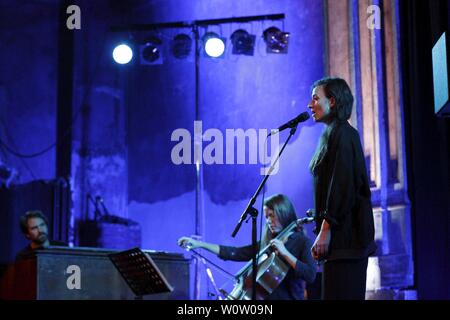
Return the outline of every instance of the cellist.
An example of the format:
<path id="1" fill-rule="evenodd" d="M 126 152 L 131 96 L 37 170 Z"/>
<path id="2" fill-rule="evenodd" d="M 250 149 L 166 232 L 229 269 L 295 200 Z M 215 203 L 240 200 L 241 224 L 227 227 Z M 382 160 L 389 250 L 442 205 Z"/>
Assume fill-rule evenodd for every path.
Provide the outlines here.
<path id="1" fill-rule="evenodd" d="M 264 201 L 264 213 L 266 220 L 260 245 L 260 249 L 269 244 L 275 252 L 289 267 L 289 271 L 276 289 L 270 295 L 266 297 L 266 300 L 304 300 L 304 282 L 311 283 L 314 281 L 316 273 L 316 264 L 310 253 L 312 242 L 306 235 L 305 230 L 294 230 L 287 238 L 285 242 L 279 239 L 275 239 L 278 234 L 292 222 L 297 220 L 297 216 L 294 208 L 291 202 L 285 195 L 279 194 L 270 197 Z M 240 247 L 227 246 L 209 243 L 197 240 L 187 237 L 182 237 L 178 240 L 178 244 L 183 247 L 188 247 L 192 249 L 203 248 L 213 253 L 223 260 L 246 261 L 251 260 L 253 251 L 251 245 Z"/>

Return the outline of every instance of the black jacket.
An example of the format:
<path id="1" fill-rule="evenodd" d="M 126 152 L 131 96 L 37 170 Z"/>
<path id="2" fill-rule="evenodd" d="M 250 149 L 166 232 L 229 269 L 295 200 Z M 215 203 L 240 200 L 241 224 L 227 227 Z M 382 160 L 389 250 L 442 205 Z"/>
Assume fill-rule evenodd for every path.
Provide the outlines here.
<path id="1" fill-rule="evenodd" d="M 374 223 L 371 200 L 371 195 L 362 148 L 358 132 L 346 121 L 336 122 L 336 126 L 332 129 L 328 143 L 328 150 L 323 160 L 313 174 L 314 178 L 314 193 L 316 213 L 316 229 L 319 230 L 324 218 L 331 226 L 331 240 L 327 260 L 365 258 L 377 251 L 374 239 Z"/>
<path id="2" fill-rule="evenodd" d="M 291 267 L 286 275 L 286 276 L 280 284 L 266 300 L 304 300 L 304 281 L 311 283 L 314 281 L 316 273 L 316 264 L 311 255 L 312 241 L 302 232 L 294 232 L 288 239 L 285 244 L 287 250 L 298 259 L 295 270 Z M 253 251 L 251 245 L 243 247 L 236 247 L 220 246 L 219 257 L 224 260 L 245 261 L 251 260 Z"/>
<path id="3" fill-rule="evenodd" d="M 17 261 L 32 256 L 32 255 L 36 249 L 32 249 L 30 244 L 29 244 L 17 253 L 16 256 L 15 260 Z M 54 240 L 50 240 L 50 246 L 68 246 L 67 243 L 60 241 Z M 43 248 L 37 248 L 40 249 L 45 249 Z"/>

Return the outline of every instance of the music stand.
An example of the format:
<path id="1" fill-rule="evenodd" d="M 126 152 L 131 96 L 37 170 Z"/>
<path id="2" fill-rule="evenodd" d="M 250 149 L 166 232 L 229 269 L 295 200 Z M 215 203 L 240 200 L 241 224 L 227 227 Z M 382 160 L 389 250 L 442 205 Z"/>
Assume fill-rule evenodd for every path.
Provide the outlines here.
<path id="1" fill-rule="evenodd" d="M 172 292 L 173 288 L 165 278 L 150 256 L 138 248 L 137 248 L 117 253 L 109 254 L 108 256 L 127 283 L 130 288 L 136 296 L 137 299 L 141 299 L 143 295 L 168 292 Z"/>

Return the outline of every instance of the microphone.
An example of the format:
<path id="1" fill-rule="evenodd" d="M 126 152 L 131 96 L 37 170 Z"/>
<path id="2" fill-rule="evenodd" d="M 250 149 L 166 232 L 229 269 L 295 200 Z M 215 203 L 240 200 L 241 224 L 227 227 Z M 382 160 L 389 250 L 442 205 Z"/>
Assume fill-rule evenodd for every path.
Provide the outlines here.
<path id="1" fill-rule="evenodd" d="M 307 217 L 310 217 L 315 218 L 316 216 L 316 214 L 315 209 L 311 208 L 306 211 Z"/>
<path id="2" fill-rule="evenodd" d="M 275 134 L 284 130 L 288 128 L 292 128 L 298 124 L 298 123 L 303 122 L 309 119 L 310 117 L 309 112 L 306 111 L 302 113 L 295 118 L 284 124 L 276 129 L 271 130 L 271 131 L 268 136 Z"/>
<path id="3" fill-rule="evenodd" d="M 104 203 L 104 202 L 103 198 L 99 197 L 99 201 L 103 209 L 107 216 L 111 215 L 110 214 L 109 210 L 106 207 Z"/>

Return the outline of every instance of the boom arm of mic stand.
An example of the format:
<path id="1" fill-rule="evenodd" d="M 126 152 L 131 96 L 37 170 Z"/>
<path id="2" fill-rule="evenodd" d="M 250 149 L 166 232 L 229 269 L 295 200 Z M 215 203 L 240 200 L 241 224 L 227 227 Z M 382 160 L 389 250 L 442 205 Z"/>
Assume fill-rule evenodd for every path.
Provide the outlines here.
<path id="1" fill-rule="evenodd" d="M 232 234 L 232 237 L 235 237 L 241 226 L 244 220 L 246 220 L 248 215 L 256 201 L 256 199 L 264 186 L 267 180 L 274 168 L 282 153 L 290 139 L 295 133 L 298 124 L 292 128 L 291 129 L 289 137 L 288 137 L 279 153 L 278 153 L 277 157 L 270 167 L 267 174 L 264 177 L 258 188 L 253 196 L 250 200 L 246 208 L 242 214 Z"/>
<path id="2" fill-rule="evenodd" d="M 298 124 L 291 128 L 290 134 L 283 146 L 279 152 L 277 157 L 270 167 L 252 198 L 250 200 L 245 210 L 241 216 L 239 221 L 231 237 L 235 237 L 241 226 L 243 221 L 246 219 L 248 214 L 251 214 L 252 218 L 252 245 L 253 249 L 252 268 L 252 300 L 256 300 L 256 292 L 257 270 L 257 262 L 256 258 L 257 254 L 257 231 L 256 220 L 258 212 L 253 206 L 259 194 L 266 182 L 269 176 L 274 168 L 274 166 L 279 159 L 288 142 L 295 132 L 297 128 Z"/>

